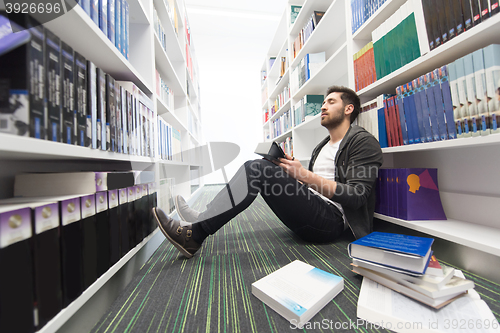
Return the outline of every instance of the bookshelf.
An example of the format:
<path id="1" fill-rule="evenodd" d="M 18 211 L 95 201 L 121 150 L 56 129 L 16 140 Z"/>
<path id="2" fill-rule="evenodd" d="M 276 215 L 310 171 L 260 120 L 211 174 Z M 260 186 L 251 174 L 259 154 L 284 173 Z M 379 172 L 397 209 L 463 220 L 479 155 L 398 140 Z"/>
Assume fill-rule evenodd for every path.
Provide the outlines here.
<path id="1" fill-rule="evenodd" d="M 79 5 L 60 17 L 49 22 L 44 25 L 75 50 L 118 81 L 130 81 L 151 99 L 154 114 L 153 125 L 155 129 L 154 148 L 155 156 L 151 157 L 124 154 L 15 135 L 0 132 L 0 199 L 13 197 L 15 174 L 26 172 L 53 172 L 151 170 L 155 171 L 156 184 L 163 178 L 175 178 L 175 193 L 183 195 L 188 200 L 203 184 L 202 162 L 189 160 L 187 152 L 183 161 L 162 160 L 158 154 L 159 141 L 156 117 L 160 117 L 180 131 L 182 152 L 203 145 L 198 79 L 198 70 L 192 35 L 189 44 L 184 27 L 186 14 L 183 0 L 168 1 L 158 0 L 128 0 L 130 8 L 130 39 L 129 60 L 122 54 Z M 124 288 L 131 278 L 164 239 L 160 232 L 155 230 L 106 272 L 79 297 L 42 328 L 40 332 L 56 332 L 72 321 L 86 322 L 85 326 L 92 325 L 100 318 L 88 301 L 103 293 L 99 307 L 104 311 L 121 291 L 113 284 L 119 271 L 125 271 L 119 285 Z M 156 70 L 174 94 L 174 104 L 168 106 L 157 94 Z M 165 32 L 166 48 L 162 48 L 153 17 L 155 8 Z M 167 7 L 167 2 L 175 5 L 177 16 L 177 30 Z M 191 56 L 193 78 L 187 69 L 186 48 Z M 163 194 L 157 185 L 159 198 Z M 0 10 L 4 9 L 0 3 Z"/>
<path id="2" fill-rule="evenodd" d="M 372 40 L 372 31 L 391 17 L 407 1 L 403 0 L 387 0 L 352 34 L 350 1 L 328 0 L 305 0 L 301 1 L 289 1 L 281 22 L 265 58 L 263 69 L 270 73 L 261 87 L 271 92 L 262 108 L 270 110 L 277 95 L 283 87 L 282 82 L 291 82 L 294 69 L 307 53 L 325 52 L 325 61 L 318 72 L 297 89 L 291 91 L 289 100 L 263 124 L 264 140 L 283 142 L 289 138 L 293 138 L 293 154 L 307 166 L 312 150 L 328 133 L 320 124 L 320 116 L 308 117 L 304 121 L 273 139 L 273 122 L 289 109 L 293 111 L 296 104 L 305 96 L 311 94 L 324 94 L 329 85 L 342 85 L 354 88 L 354 75 L 353 56 Z M 465 247 L 471 251 L 476 250 L 494 263 L 500 263 L 500 249 L 497 241 L 500 234 L 500 227 L 494 208 L 500 206 L 500 182 L 492 174 L 500 161 L 500 135 L 493 135 L 384 148 L 384 168 L 403 168 L 416 167 L 437 168 L 441 198 L 448 221 L 404 221 L 376 213 L 376 218 L 392 224 L 433 236 Z M 358 91 L 362 105 L 382 94 L 396 94 L 394 88 L 492 43 L 500 43 L 500 15 L 497 14 L 400 68 Z M 295 39 L 314 11 L 325 11 L 323 17 L 294 59 L 292 48 Z M 268 58 L 279 57 L 284 42 L 288 45 L 289 66 L 280 82 L 276 85 L 275 69 L 268 68 Z M 478 274 L 490 272 L 486 264 L 472 264 L 471 256 L 465 256 L 461 264 L 474 267 Z M 294 24 L 290 25 L 290 5 L 302 6 Z M 422 6 L 416 6 L 415 15 L 418 24 L 423 24 Z M 496 281 L 500 280 L 500 276 L 490 275 Z M 283 29 L 283 21 L 287 22 Z"/>

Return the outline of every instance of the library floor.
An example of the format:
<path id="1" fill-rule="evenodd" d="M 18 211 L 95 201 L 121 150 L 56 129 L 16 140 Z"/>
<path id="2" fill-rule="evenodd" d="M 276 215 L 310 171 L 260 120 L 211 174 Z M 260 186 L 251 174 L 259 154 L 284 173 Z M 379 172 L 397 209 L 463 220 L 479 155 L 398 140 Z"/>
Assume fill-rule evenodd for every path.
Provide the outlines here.
<path id="1" fill-rule="evenodd" d="M 303 329 L 304 332 L 344 331 L 349 332 L 382 332 L 386 330 L 371 330 L 364 327 L 357 330 L 352 328 L 342 330 L 335 327 L 335 323 L 357 323 L 356 308 L 362 278 L 351 272 L 346 247 L 351 240 L 347 235 L 333 243 L 318 245 L 303 242 L 284 226 L 267 206 L 262 198 L 258 197 L 248 209 L 234 219 L 216 234 L 208 238 L 195 256 L 187 261 L 168 241 L 164 242 L 144 265 L 96 325 L 92 332 L 239 332 L 295 332 L 296 328 L 251 294 L 251 283 L 296 259 L 303 261 L 344 278 L 344 290 L 320 311 L 311 321 L 318 328 Z M 496 318 L 500 321 L 500 285 L 463 271 L 466 277 L 475 281 L 475 289 L 488 304 Z M 205 186 L 192 208 L 202 210 L 218 191 L 221 186 Z"/>

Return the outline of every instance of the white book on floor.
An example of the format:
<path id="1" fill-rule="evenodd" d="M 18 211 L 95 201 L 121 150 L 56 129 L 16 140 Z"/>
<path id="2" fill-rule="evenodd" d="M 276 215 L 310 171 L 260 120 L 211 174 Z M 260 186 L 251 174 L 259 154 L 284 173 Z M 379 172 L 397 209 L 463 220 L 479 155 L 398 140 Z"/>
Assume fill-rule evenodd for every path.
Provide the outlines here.
<path id="1" fill-rule="evenodd" d="M 470 290 L 468 294 L 455 300 L 440 310 L 433 309 L 400 294 L 376 282 L 365 277 L 363 279 L 358 300 L 357 315 L 359 319 L 357 323 L 358 327 L 386 328 L 396 332 L 466 332 L 483 333 L 500 332 L 499 323 L 485 302 L 481 300 L 476 290 Z"/>
<path id="2" fill-rule="evenodd" d="M 320 310 L 338 294 L 343 290 L 343 278 L 314 267 L 298 260 L 296 260 L 252 284 L 252 294 L 262 301 L 275 311 L 288 320 L 294 326 L 300 328 L 306 323 Z"/>

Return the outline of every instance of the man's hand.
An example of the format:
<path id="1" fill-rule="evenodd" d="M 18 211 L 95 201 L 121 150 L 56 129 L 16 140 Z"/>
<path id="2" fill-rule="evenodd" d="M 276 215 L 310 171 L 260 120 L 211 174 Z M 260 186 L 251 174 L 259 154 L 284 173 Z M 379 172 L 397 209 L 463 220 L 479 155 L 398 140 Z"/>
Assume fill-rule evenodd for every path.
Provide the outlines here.
<path id="1" fill-rule="evenodd" d="M 308 170 L 304 168 L 300 162 L 293 157 L 287 154 L 285 154 L 285 158 L 280 158 L 278 159 L 273 162 L 285 170 L 284 171 L 292 177 L 300 181 L 306 177 L 307 177 Z"/>

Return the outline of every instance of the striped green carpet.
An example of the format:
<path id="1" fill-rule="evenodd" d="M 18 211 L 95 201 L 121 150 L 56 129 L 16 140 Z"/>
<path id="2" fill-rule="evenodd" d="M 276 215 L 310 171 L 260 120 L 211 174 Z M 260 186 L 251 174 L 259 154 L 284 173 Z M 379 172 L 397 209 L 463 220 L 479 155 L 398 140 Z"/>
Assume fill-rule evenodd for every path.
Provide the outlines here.
<path id="1" fill-rule="evenodd" d="M 303 242 L 291 233 L 277 218 L 267 206 L 260 196 L 251 206 L 217 233 L 206 240 L 203 246 L 192 259 L 187 260 L 167 241 L 162 244 L 96 325 L 91 332 L 145 332 L 293 332 L 299 330 L 251 294 L 251 284 L 255 281 L 296 259 L 303 261 L 344 278 L 344 290 L 316 315 L 302 331 L 307 332 L 384 332 L 385 330 L 371 330 L 364 327 L 357 329 L 338 329 L 341 323 L 356 323 L 356 305 L 362 279 L 350 271 L 350 259 L 347 255 L 346 246 L 352 239 L 345 237 L 331 244 L 315 245 Z M 466 277 L 476 282 L 476 290 L 489 305 L 496 317 L 500 319 L 500 286 L 465 272 Z M 202 211 L 221 186 L 206 186 L 193 207 Z"/>

